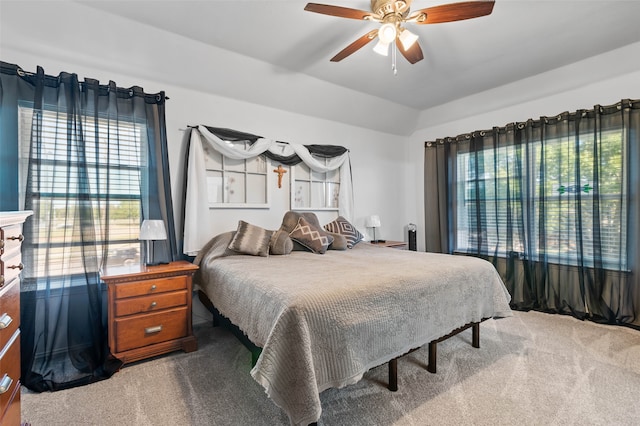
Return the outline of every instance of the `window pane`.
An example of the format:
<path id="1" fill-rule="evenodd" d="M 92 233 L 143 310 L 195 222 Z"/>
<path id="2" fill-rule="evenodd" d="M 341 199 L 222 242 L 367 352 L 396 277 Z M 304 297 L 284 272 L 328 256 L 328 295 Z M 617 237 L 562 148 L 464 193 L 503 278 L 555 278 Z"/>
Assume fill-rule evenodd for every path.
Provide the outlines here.
<path id="1" fill-rule="evenodd" d="M 225 174 L 226 178 L 226 189 L 228 196 L 228 203 L 246 203 L 245 192 L 245 173 L 234 173 L 230 172 Z"/>
<path id="2" fill-rule="evenodd" d="M 311 194 L 310 208 L 321 208 L 325 207 L 325 182 L 311 182 Z"/>
<path id="3" fill-rule="evenodd" d="M 223 165 L 222 154 L 215 150 L 207 146 L 203 146 L 205 157 L 205 166 L 207 169 L 218 170 L 223 170 Z"/>
<path id="4" fill-rule="evenodd" d="M 245 172 L 245 160 L 236 160 L 228 158 L 225 157 L 224 162 L 224 169 L 227 171 Z"/>
<path id="5" fill-rule="evenodd" d="M 339 169 L 335 169 L 326 173 L 326 180 L 329 182 L 339 182 L 340 180 L 339 173 Z"/>
<path id="6" fill-rule="evenodd" d="M 225 197 L 224 192 L 225 187 L 222 172 L 216 171 L 207 171 L 207 179 L 208 199 L 210 203 L 220 203 L 224 202 Z"/>
<path id="7" fill-rule="evenodd" d="M 310 192 L 310 183 L 308 182 L 300 181 L 296 180 L 295 185 L 294 207 L 299 208 L 306 208 L 310 207 L 310 200 L 309 196 Z"/>
<path id="8" fill-rule="evenodd" d="M 327 190 L 326 191 L 326 198 L 325 203 L 326 207 L 333 208 L 337 208 L 338 206 L 339 195 L 340 185 L 339 183 L 327 183 L 326 186 Z"/>
<path id="9" fill-rule="evenodd" d="M 247 174 L 247 198 L 246 202 L 252 204 L 263 204 L 267 202 L 266 197 L 266 191 L 267 179 L 266 175 Z"/>
<path id="10" fill-rule="evenodd" d="M 247 160 L 247 172 L 254 173 L 261 173 L 266 174 L 266 157 L 263 155 L 261 155 Z"/>

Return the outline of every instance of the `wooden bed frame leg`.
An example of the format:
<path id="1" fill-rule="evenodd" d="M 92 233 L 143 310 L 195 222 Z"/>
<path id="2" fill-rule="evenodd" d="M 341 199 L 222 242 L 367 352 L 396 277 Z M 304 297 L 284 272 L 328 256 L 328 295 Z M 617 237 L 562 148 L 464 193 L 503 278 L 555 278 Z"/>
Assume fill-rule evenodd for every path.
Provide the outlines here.
<path id="1" fill-rule="evenodd" d="M 398 358 L 394 358 L 388 362 L 388 372 L 389 380 L 388 387 L 389 391 L 395 392 L 398 390 L 397 373 L 397 364 Z"/>
<path id="2" fill-rule="evenodd" d="M 472 346 L 475 348 L 480 348 L 480 322 L 477 322 L 472 324 Z"/>
<path id="3" fill-rule="evenodd" d="M 429 342 L 428 349 L 428 362 L 427 371 L 434 374 L 436 373 L 436 369 L 437 349 L 437 342 L 435 341 L 431 341 L 433 342 Z"/>

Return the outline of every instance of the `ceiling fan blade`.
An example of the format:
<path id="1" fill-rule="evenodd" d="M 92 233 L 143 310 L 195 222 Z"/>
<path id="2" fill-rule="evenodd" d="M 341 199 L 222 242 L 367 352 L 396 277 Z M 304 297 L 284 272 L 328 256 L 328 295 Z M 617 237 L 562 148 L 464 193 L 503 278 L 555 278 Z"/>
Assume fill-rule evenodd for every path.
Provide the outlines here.
<path id="1" fill-rule="evenodd" d="M 379 30 L 375 29 L 364 35 L 352 43 L 333 57 L 330 61 L 333 62 L 338 62 L 352 54 L 367 44 L 371 41 L 377 36 L 378 31 Z"/>
<path id="2" fill-rule="evenodd" d="M 339 17 L 354 19 L 363 20 L 369 17 L 375 17 L 376 15 L 366 11 L 360 10 L 337 6 L 313 3 L 308 3 L 303 10 L 307 11 L 323 14 Z"/>
<path id="3" fill-rule="evenodd" d="M 405 50 L 400 40 L 396 38 L 396 45 L 401 54 L 412 64 L 414 64 L 425 58 L 418 42 L 414 42 L 409 49 Z"/>
<path id="4" fill-rule="evenodd" d="M 451 22 L 475 18 L 491 14 L 494 6 L 495 1 L 468 1 L 463 2 L 448 4 L 426 8 L 416 11 L 409 16 L 406 20 L 420 24 L 431 24 Z"/>

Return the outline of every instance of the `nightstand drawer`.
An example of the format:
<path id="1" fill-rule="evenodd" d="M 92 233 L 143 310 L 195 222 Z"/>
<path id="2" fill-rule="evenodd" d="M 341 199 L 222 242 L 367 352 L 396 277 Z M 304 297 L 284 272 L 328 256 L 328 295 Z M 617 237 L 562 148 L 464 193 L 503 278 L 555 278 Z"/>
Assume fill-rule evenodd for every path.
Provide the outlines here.
<path id="1" fill-rule="evenodd" d="M 116 317 L 120 317 L 133 314 L 154 312 L 164 309 L 175 307 L 186 306 L 188 302 L 187 290 L 180 290 L 182 291 L 162 293 L 146 296 L 116 300 L 115 305 L 115 313 Z"/>
<path id="2" fill-rule="evenodd" d="M 116 348 L 110 348 L 116 352 L 120 352 L 157 343 L 188 336 L 188 327 L 187 316 L 189 313 L 188 307 L 150 314 L 139 315 L 115 320 L 115 332 Z"/>
<path id="3" fill-rule="evenodd" d="M 141 296 L 165 292 L 179 290 L 187 288 L 187 278 L 184 276 L 174 276 L 176 277 L 160 278 L 158 279 L 116 284 L 115 289 L 115 295 L 117 299 L 129 297 Z"/>
<path id="4" fill-rule="evenodd" d="M 3 289 L 2 297 L 0 299 L 0 350 L 4 347 L 19 327 L 20 321 L 20 295 L 19 280 L 15 280 Z"/>
<path id="5" fill-rule="evenodd" d="M 9 346 L 2 349 L 2 354 L 0 360 L 0 384 L 6 387 L 5 391 L 0 395 L 0 413 L 4 413 L 14 393 L 16 386 L 18 386 L 20 377 L 20 339 L 19 332 L 12 335 L 12 342 Z"/>

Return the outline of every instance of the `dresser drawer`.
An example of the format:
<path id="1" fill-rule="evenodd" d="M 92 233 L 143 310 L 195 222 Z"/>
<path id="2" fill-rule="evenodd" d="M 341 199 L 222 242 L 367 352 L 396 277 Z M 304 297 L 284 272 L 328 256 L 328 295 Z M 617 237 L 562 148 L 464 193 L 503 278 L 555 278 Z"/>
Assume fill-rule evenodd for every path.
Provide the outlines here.
<path id="1" fill-rule="evenodd" d="M 116 348 L 110 348 L 116 352 L 121 352 L 132 349 L 170 340 L 186 337 L 188 333 L 188 327 L 187 318 L 189 311 L 187 307 L 155 313 L 132 316 L 115 320 L 115 334 Z"/>
<path id="2" fill-rule="evenodd" d="M 115 297 L 118 299 L 129 297 L 141 296 L 165 292 L 171 291 L 175 291 L 187 288 L 187 278 L 184 276 L 176 276 L 174 277 L 163 278 L 141 281 L 136 281 L 124 283 L 119 283 L 115 285 Z"/>
<path id="3" fill-rule="evenodd" d="M 3 349 L 0 355 L 0 383 L 7 386 L 5 391 L 0 396 L 0 412 L 4 413 L 11 400 L 15 390 L 19 383 L 20 373 L 20 340 L 19 331 L 13 335 L 9 345 Z"/>
<path id="4" fill-rule="evenodd" d="M 7 258 L 3 258 L 0 262 L 0 289 L 9 284 L 13 280 L 18 277 L 23 267 L 21 260 L 21 253 L 17 251 Z"/>
<path id="5" fill-rule="evenodd" d="M 4 254 L 10 254 L 15 251 L 20 251 L 20 247 L 23 240 L 22 229 L 22 224 L 17 224 L 15 225 L 10 225 L 0 228 L 0 257 L 4 257 Z"/>
<path id="6" fill-rule="evenodd" d="M 188 302 L 187 290 L 179 290 L 181 291 L 168 292 L 145 296 L 116 300 L 115 305 L 115 313 L 116 317 L 120 317 L 128 315 L 152 312 L 174 307 L 186 306 Z"/>
<path id="7" fill-rule="evenodd" d="M 13 282 L 9 283 L 0 292 L 0 350 L 4 347 L 19 327 L 20 323 L 19 314 L 20 316 L 20 293 L 19 280 L 13 280 Z"/>

